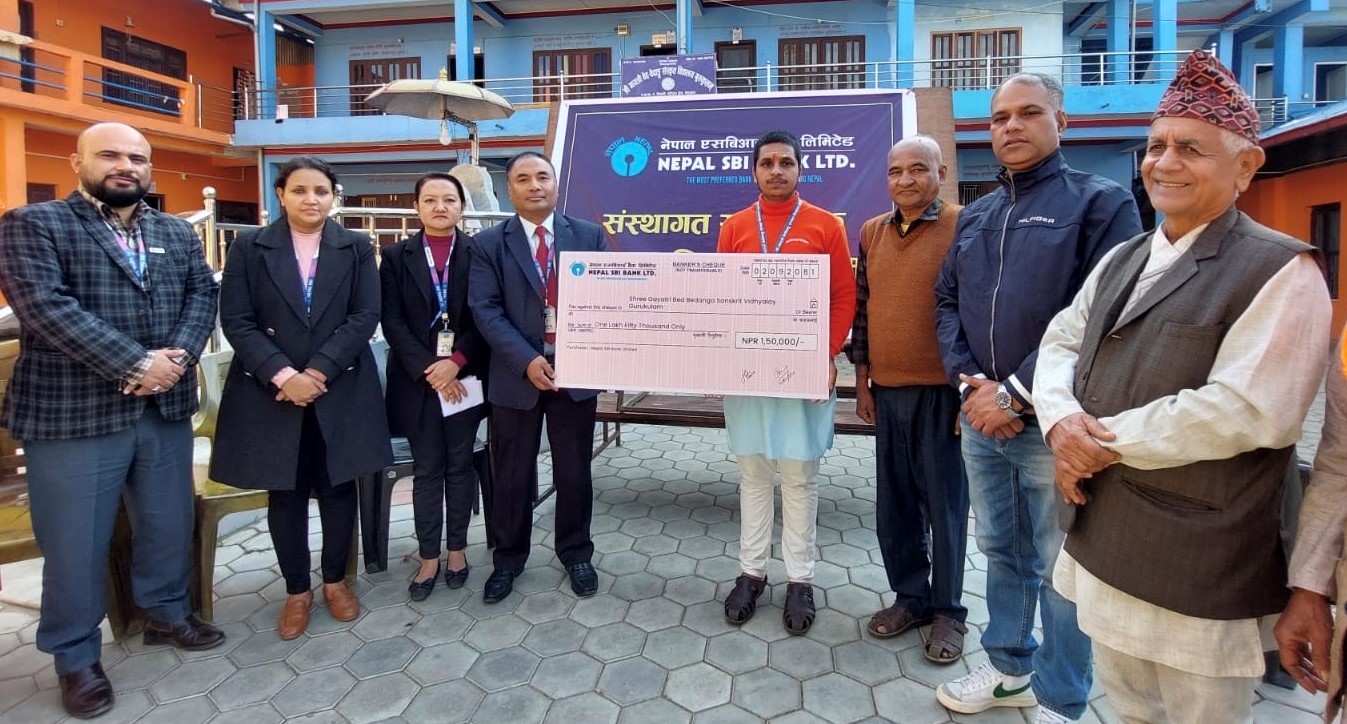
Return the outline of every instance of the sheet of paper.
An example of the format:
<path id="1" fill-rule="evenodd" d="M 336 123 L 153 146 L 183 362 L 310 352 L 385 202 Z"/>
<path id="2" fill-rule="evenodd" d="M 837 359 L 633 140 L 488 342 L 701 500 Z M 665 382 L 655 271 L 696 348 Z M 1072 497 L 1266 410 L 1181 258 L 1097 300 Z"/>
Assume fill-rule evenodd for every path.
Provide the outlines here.
<path id="1" fill-rule="evenodd" d="M 562 252 L 559 265 L 559 326 L 556 344 L 556 380 L 560 387 L 702 394 L 734 394 L 817 399 L 826 398 L 829 342 L 829 256 L 820 255 L 691 254 L 633 252 Z"/>
<path id="2" fill-rule="evenodd" d="M 440 395 L 441 414 L 446 417 L 485 403 L 482 382 L 474 376 L 466 376 L 460 380 L 467 394 L 457 403 L 448 402 Z"/>

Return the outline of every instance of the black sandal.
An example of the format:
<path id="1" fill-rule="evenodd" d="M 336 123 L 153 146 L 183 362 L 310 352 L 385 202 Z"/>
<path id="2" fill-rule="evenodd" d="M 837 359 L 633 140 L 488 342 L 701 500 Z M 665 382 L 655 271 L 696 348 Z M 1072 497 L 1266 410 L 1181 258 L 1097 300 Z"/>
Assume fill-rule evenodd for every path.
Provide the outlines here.
<path id="1" fill-rule="evenodd" d="M 812 584 L 792 582 L 787 584 L 786 598 L 783 614 L 783 622 L 787 631 L 793 635 L 803 635 L 808 631 L 814 621 L 816 611 L 814 601 Z"/>
<path id="2" fill-rule="evenodd" d="M 747 574 L 742 574 L 735 580 L 735 587 L 727 597 L 724 607 L 726 621 L 735 625 L 742 625 L 752 618 L 756 610 L 756 602 L 766 587 L 766 578 L 759 579 Z"/>

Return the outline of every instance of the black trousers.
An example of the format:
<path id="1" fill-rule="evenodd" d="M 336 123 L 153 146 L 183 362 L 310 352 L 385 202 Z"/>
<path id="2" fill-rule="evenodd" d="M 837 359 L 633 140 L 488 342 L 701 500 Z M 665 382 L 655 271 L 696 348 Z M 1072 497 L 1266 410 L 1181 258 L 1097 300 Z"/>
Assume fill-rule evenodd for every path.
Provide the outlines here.
<path id="1" fill-rule="evenodd" d="M 493 557 L 495 566 L 522 568 L 529 555 L 533 523 L 532 496 L 537 480 L 537 459 L 544 420 L 551 446 L 553 483 L 556 491 L 555 516 L 555 549 L 560 562 L 566 566 L 590 561 L 593 553 L 590 526 L 593 504 L 593 489 L 591 467 L 597 398 L 575 401 L 565 392 L 543 391 L 533 409 L 526 410 L 492 407 L 492 454 L 495 466 L 493 504 L 490 518 L 496 544 Z"/>
<path id="2" fill-rule="evenodd" d="M 960 406 L 958 393 L 950 385 L 889 387 L 871 384 L 876 406 L 876 531 L 883 563 L 897 602 L 921 619 L 938 613 L 963 623 L 968 612 L 961 602 L 969 510 L 969 496 L 959 437 L 955 433 Z"/>
<path id="3" fill-rule="evenodd" d="M 280 568 L 289 594 L 299 594 L 310 590 L 311 559 L 308 538 L 308 503 L 311 495 L 317 497 L 322 531 L 321 575 L 324 583 L 335 583 L 344 580 L 351 551 L 352 535 L 356 521 L 358 498 L 356 485 L 350 481 L 334 485 L 329 478 L 326 463 L 326 447 L 312 406 L 306 408 L 301 432 L 299 462 L 294 490 L 269 492 L 268 525 Z"/>
<path id="4" fill-rule="evenodd" d="M 442 535 L 448 550 L 463 550 L 467 544 L 467 534 L 476 487 L 476 474 L 473 465 L 473 454 L 477 430 L 486 410 L 485 406 L 478 406 L 444 418 L 437 403 L 429 399 L 422 407 L 422 414 L 416 429 L 408 431 L 408 440 L 413 459 L 413 488 L 412 497 L 414 521 L 420 557 L 425 560 L 435 560 L 440 556 Z"/>

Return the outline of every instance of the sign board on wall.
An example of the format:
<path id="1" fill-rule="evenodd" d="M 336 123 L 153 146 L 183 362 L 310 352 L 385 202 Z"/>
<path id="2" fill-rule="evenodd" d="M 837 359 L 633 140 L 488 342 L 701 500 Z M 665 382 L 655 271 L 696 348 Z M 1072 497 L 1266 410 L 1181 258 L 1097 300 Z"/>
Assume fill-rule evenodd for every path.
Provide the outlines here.
<path id="1" fill-rule="evenodd" d="M 715 93 L 717 64 L 715 54 L 695 54 L 697 55 L 636 57 L 622 59 L 622 97 L 671 96 L 682 96 Z"/>
<path id="2" fill-rule="evenodd" d="M 402 57 L 406 55 L 404 44 L 400 42 L 385 42 L 350 45 L 349 58 L 353 60 L 360 59 L 393 58 Z"/>
<path id="3" fill-rule="evenodd" d="M 794 133 L 802 141 L 800 191 L 804 198 L 843 217 L 854 257 L 863 221 L 893 209 L 887 192 L 885 161 L 891 144 L 916 132 L 916 98 L 907 90 L 859 90 L 828 93 L 770 93 L 576 101 L 562 103 L 552 153 L 560 181 L 560 211 L 604 226 L 612 250 L 714 252 L 722 220 L 752 203 L 759 196 L 751 168 L 752 146 L 761 133 L 778 128 Z"/>

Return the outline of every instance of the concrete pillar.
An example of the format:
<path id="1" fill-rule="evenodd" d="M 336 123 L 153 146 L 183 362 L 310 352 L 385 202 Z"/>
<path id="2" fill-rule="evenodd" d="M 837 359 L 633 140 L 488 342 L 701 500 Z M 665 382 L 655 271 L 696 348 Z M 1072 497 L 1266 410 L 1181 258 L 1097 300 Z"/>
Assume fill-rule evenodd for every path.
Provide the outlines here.
<path id="1" fill-rule="evenodd" d="M 1154 0 L 1153 49 L 1157 54 L 1157 79 L 1167 81 L 1174 76 L 1179 61 L 1178 56 L 1172 54 L 1177 48 L 1177 0 Z"/>
<path id="2" fill-rule="evenodd" d="M 1273 80 L 1273 97 L 1285 97 L 1290 104 L 1301 102 L 1304 91 L 1304 26 L 1297 22 L 1278 27 L 1273 31 L 1274 51 Z"/>
<path id="3" fill-rule="evenodd" d="M 692 49 L 694 5 L 698 0 L 676 0 L 676 23 L 677 53 L 681 55 L 691 53 Z"/>
<path id="4" fill-rule="evenodd" d="M 915 14 L 916 0 L 897 0 L 895 11 L 895 48 L 894 57 L 897 62 L 895 85 L 899 88 L 911 88 L 914 80 L 914 64 L 916 49 Z"/>
<path id="5" fill-rule="evenodd" d="M 27 193 L 25 124 L 20 110 L 4 110 L 0 117 L 0 151 L 9 162 L 4 164 L 3 183 L 0 188 L 0 211 L 5 211 L 22 206 L 27 203 Z"/>
<path id="6" fill-rule="evenodd" d="M 471 0 L 454 0 L 454 17 L 455 59 L 456 71 L 454 80 L 463 81 L 474 80 L 475 68 L 473 21 L 474 15 Z M 428 74 L 422 74 L 426 77 L 434 77 Z"/>
<path id="7" fill-rule="evenodd" d="M 1130 83 L 1130 71 L 1132 59 L 1129 55 L 1116 55 L 1130 51 L 1131 11 L 1131 2 L 1127 0 L 1107 0 L 1107 48 L 1106 78 L 1109 83 Z"/>
<path id="8" fill-rule="evenodd" d="M 259 4 L 256 13 L 256 72 L 258 93 L 258 118 L 268 118 L 275 115 L 279 85 L 276 73 L 277 63 L 276 36 L 274 15 Z"/>

